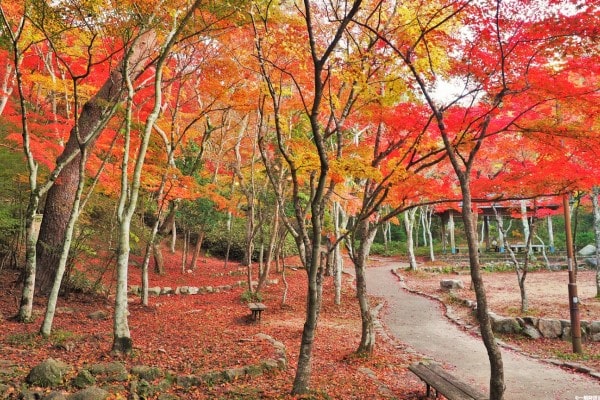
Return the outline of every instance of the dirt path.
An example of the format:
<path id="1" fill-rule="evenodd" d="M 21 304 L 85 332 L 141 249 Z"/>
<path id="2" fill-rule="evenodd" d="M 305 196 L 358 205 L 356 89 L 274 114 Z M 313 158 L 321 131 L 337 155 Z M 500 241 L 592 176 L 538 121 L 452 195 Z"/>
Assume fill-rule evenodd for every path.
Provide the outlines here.
<path id="1" fill-rule="evenodd" d="M 489 385 L 489 363 L 484 345 L 480 338 L 472 336 L 462 331 L 444 317 L 439 303 L 411 293 L 403 289 L 397 279 L 390 271 L 391 265 L 381 267 L 369 268 L 367 272 L 369 294 L 385 298 L 387 306 L 380 317 L 392 335 L 410 346 L 417 351 L 447 366 L 454 374 L 462 379 L 470 382 L 487 393 Z M 504 365 L 506 390 L 504 399 L 511 400 L 536 399 L 545 400 L 556 399 L 573 400 L 589 398 L 583 396 L 600 396 L 600 381 L 578 374 L 572 373 L 503 348 L 502 352 Z"/>

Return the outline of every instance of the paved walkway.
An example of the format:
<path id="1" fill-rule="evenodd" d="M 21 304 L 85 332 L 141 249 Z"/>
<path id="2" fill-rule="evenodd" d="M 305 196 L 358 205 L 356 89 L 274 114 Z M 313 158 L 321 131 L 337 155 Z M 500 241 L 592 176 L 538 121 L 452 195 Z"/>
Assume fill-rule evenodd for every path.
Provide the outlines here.
<path id="1" fill-rule="evenodd" d="M 382 321 L 394 337 L 405 343 L 417 351 L 450 367 L 453 374 L 481 389 L 485 394 L 489 387 L 489 363 L 486 350 L 481 339 L 464 332 L 445 318 L 439 303 L 404 290 L 398 280 L 391 272 L 391 266 L 367 269 L 368 293 L 385 298 L 388 307 L 381 315 Z M 585 400 L 600 399 L 600 381 L 593 378 L 563 370 L 558 367 L 544 363 L 507 349 L 502 349 L 506 385 L 505 400 L 525 400 L 529 399 L 544 400 Z"/>

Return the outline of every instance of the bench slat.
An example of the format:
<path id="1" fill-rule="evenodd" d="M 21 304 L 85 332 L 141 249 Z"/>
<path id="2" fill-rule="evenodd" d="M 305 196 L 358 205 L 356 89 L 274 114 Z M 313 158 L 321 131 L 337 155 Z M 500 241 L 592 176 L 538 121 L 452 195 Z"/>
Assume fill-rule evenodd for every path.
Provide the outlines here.
<path id="1" fill-rule="evenodd" d="M 486 397 L 464 383 L 459 381 L 435 364 L 426 364 L 421 363 L 409 365 L 409 370 L 416 375 L 426 383 L 450 400 L 475 400 L 486 399 Z"/>
<path id="2" fill-rule="evenodd" d="M 487 400 L 487 396 L 481 393 L 476 389 L 461 381 L 443 369 L 440 365 L 433 363 L 429 365 L 429 368 L 452 383 L 453 384 L 472 397 L 477 400 Z"/>
<path id="3" fill-rule="evenodd" d="M 250 310 L 258 310 L 262 311 L 266 309 L 266 306 L 262 303 L 248 303 L 248 306 Z"/>

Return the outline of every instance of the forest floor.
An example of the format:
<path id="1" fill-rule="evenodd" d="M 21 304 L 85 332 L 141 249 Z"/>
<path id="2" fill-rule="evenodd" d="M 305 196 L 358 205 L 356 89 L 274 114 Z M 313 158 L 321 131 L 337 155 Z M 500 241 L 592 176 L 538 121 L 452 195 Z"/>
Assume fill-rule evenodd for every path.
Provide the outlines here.
<path id="1" fill-rule="evenodd" d="M 151 297 L 149 306 L 141 306 L 139 297 L 131 296 L 129 324 L 134 347 L 133 355 L 125 358 L 116 358 L 109 353 L 112 343 L 112 319 L 91 320 L 88 314 L 101 310 L 111 315 L 114 300 L 112 287 L 106 286 L 102 295 L 72 293 L 60 299 L 52 337 L 44 339 L 37 335 L 43 316 L 45 305 L 43 297 L 34 299 L 35 320 L 27 324 L 16 323 L 9 318 L 17 313 L 20 294 L 16 271 L 4 269 L 0 273 L 0 361 L 16 363 L 19 367 L 12 383 L 18 387 L 33 366 L 50 357 L 62 360 L 77 369 L 93 363 L 120 360 L 130 367 L 136 365 L 156 366 L 180 375 L 195 374 L 253 364 L 265 358 L 272 350 L 253 338 L 256 333 L 266 333 L 286 346 L 288 369 L 256 377 L 239 379 L 233 382 L 191 388 L 171 387 L 170 392 L 186 399 L 256 399 L 261 398 L 294 399 L 289 395 L 294 377 L 304 320 L 306 284 L 306 272 L 289 261 L 286 271 L 287 291 L 286 302 L 282 304 L 285 287 L 282 275 L 273 271 L 271 278 L 279 280 L 265 288 L 262 302 L 268 306 L 260 323 L 252 322 L 242 296 L 244 289 L 239 287 L 215 293 L 192 295 L 164 295 Z M 386 335 L 381 335 L 372 358 L 362 358 L 352 355 L 360 340 L 360 315 L 354 292 L 352 276 L 345 275 L 342 305 L 334 305 L 332 277 L 325 277 L 323 303 L 313 355 L 311 386 L 313 393 L 303 398 L 320 399 L 377 399 L 384 398 L 417 399 L 423 396 L 423 384 L 406 368 L 409 364 L 420 359 L 419 355 Z M 195 270 L 182 270 L 180 253 L 171 254 L 165 250 L 166 275 L 150 274 L 150 286 L 168 287 L 233 285 L 246 279 L 246 270 L 238 263 L 201 257 Z M 532 312 L 539 316 L 546 314 L 566 318 L 562 296 L 551 297 L 553 283 L 566 286 L 566 275 L 559 273 L 539 273 L 540 297 L 548 301 L 538 302 L 534 285 L 539 275 L 535 273 L 530 275 Z M 520 304 L 506 289 L 516 287 L 514 273 L 496 273 L 485 276 L 492 310 L 500 314 L 509 313 Z M 438 292 L 440 273 L 403 273 L 410 288 L 433 294 Z M 530 351 L 542 357 L 569 357 L 568 343 L 557 341 L 532 342 Z M 600 304 L 580 288 L 580 295 L 586 307 L 581 317 L 600 320 Z M 600 346 L 586 344 L 586 359 L 578 360 L 598 365 L 600 358 Z M 140 283 L 140 269 L 131 265 L 129 283 L 135 285 Z M 592 281 L 585 271 L 579 275 L 582 281 Z M 466 289 L 459 295 L 469 299 L 473 293 Z M 109 271 L 103 278 L 110 283 L 113 271 Z M 524 340 L 515 338 L 521 347 L 528 347 Z M 468 288 L 469 276 L 461 276 Z M 373 298 L 372 305 L 380 304 L 380 299 Z"/>

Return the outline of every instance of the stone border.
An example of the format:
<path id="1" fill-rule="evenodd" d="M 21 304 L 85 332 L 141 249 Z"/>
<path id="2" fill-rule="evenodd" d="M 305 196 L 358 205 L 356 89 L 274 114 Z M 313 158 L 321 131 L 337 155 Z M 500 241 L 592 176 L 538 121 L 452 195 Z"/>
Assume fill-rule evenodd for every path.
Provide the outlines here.
<path id="1" fill-rule="evenodd" d="M 539 322 L 542 321 L 542 331 L 553 330 L 557 335 L 555 339 L 570 340 L 570 321 L 527 317 L 521 318 L 511 318 L 499 316 L 491 311 L 489 313 L 492 323 L 492 328 L 495 333 L 511 333 L 524 334 L 533 339 L 536 331 L 541 336 L 548 337 L 543 335 L 539 328 Z M 404 282 L 404 278 L 398 271 L 404 268 L 392 268 L 390 272 L 398 278 L 402 288 L 412 293 L 440 302 L 444 307 L 444 314 L 449 320 L 465 330 L 480 336 L 479 327 L 467 324 L 454 314 L 452 307 L 446 304 L 441 297 L 408 288 Z M 573 370 L 574 371 L 587 374 L 592 377 L 600 380 L 600 371 L 597 371 L 578 363 L 554 359 L 543 359 L 535 358 L 546 363 Z M 582 332 L 584 329 L 592 331 L 590 327 L 599 331 L 592 336 L 600 338 L 600 321 L 582 321 Z M 533 356 L 520 348 L 509 344 L 499 339 L 496 339 L 497 343 L 506 348 L 520 353 L 529 357 Z M 471 310 L 476 309 L 476 302 L 471 300 L 456 298 L 463 306 L 468 306 Z M 504 330 L 507 326 L 512 328 L 508 331 Z M 560 325 L 560 335 L 558 335 L 559 329 Z M 530 330 L 532 327 L 535 331 Z"/>
<path id="2" fill-rule="evenodd" d="M 192 295 L 203 294 L 218 293 L 231 290 L 236 288 L 247 287 L 247 281 L 238 281 L 232 285 L 210 286 L 197 287 L 195 286 L 179 286 L 175 288 L 169 287 L 161 287 L 157 286 L 148 288 L 148 296 L 173 295 Z M 129 294 L 140 296 L 141 294 L 141 285 L 130 285 L 128 289 Z M 279 283 L 279 279 L 272 279 L 267 281 L 267 285 L 275 285 Z M 254 286 L 258 282 L 252 282 Z"/>
<path id="3" fill-rule="evenodd" d="M 59 377 L 60 383 L 47 385 L 55 390 L 51 391 L 43 389 L 29 390 L 17 382 L 7 382 L 0 381 L 0 398 L 7 398 L 16 393 L 23 398 L 37 398 L 58 400 L 76 398 L 92 398 L 89 392 L 98 392 L 100 397 L 93 398 L 106 398 L 110 392 L 127 391 L 130 399 L 140 399 L 158 395 L 163 398 L 160 392 L 167 390 L 175 384 L 185 390 L 204 385 L 212 385 L 235 381 L 239 379 L 256 377 L 272 371 L 285 370 L 288 365 L 285 345 L 269 335 L 262 333 L 257 333 L 249 341 L 257 340 L 266 341 L 272 345 L 273 351 L 269 357 L 255 364 L 220 370 L 211 371 L 198 375 L 178 375 L 172 371 L 164 371 L 159 368 L 140 365 L 132 366 L 128 371 L 123 363 L 118 361 L 103 363 L 91 364 L 75 372 L 70 373 L 72 367 L 59 361 L 49 359 L 31 369 L 48 369 L 44 365 L 49 362 L 63 365 Z M 64 392 L 64 387 L 81 389 L 71 394 Z M 32 386 L 40 386 L 38 382 L 29 381 Z M 179 399 L 170 395 L 164 395 L 164 398 Z M 67 382 L 65 376 L 74 376 Z M 159 380 L 156 384 L 150 382 Z M 100 383 L 103 388 L 98 387 Z M 14 383 L 20 386 L 13 386 Z"/>

